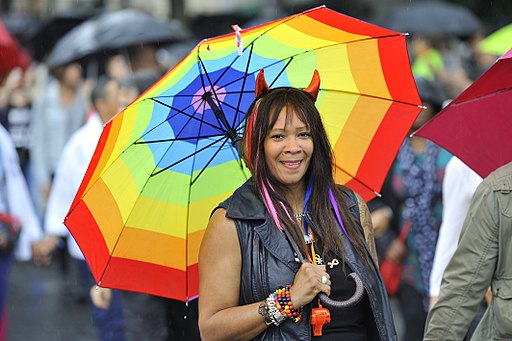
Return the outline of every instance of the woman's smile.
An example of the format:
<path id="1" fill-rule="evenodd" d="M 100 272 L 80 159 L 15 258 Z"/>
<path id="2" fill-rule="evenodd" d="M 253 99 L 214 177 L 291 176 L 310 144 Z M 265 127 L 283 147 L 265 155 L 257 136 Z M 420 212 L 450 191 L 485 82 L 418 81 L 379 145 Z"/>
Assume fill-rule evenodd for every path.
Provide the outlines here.
<path id="1" fill-rule="evenodd" d="M 293 186 L 302 183 L 305 175 L 308 169 L 313 151 L 313 142 L 309 128 L 305 123 L 301 121 L 295 113 L 284 107 L 281 111 L 277 120 L 265 139 L 264 145 L 266 162 L 273 177 L 281 183 L 288 186 Z"/>
<path id="2" fill-rule="evenodd" d="M 299 168 L 302 161 L 300 160 L 298 161 L 281 161 L 282 164 L 287 168 L 291 169 L 295 169 Z"/>

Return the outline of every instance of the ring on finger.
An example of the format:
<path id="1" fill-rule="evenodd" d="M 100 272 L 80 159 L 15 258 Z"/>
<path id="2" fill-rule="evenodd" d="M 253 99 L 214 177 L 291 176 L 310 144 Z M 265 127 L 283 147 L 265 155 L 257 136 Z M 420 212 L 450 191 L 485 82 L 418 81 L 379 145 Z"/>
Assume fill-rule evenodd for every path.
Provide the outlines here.
<path id="1" fill-rule="evenodd" d="M 321 278 L 321 280 L 322 284 L 326 284 L 328 279 L 327 276 L 323 275 Z"/>

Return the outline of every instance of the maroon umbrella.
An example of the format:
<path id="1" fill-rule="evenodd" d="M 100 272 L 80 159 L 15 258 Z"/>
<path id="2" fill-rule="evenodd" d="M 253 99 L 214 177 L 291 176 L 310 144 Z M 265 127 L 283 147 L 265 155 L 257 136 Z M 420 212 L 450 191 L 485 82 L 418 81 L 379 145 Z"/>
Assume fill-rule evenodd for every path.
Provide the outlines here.
<path id="1" fill-rule="evenodd" d="M 19 45 L 17 42 L 9 32 L 3 22 L 0 19 L 0 79 L 4 76 L 9 73 L 9 71 L 16 67 L 27 68 L 30 63 L 30 59 L 26 53 Z"/>
<path id="2" fill-rule="evenodd" d="M 512 49 L 497 60 L 495 64 L 437 115 L 415 132 L 415 135 L 428 138 L 446 149 L 458 157 L 482 177 L 486 177 L 490 172 L 512 160 L 512 53 Z"/>

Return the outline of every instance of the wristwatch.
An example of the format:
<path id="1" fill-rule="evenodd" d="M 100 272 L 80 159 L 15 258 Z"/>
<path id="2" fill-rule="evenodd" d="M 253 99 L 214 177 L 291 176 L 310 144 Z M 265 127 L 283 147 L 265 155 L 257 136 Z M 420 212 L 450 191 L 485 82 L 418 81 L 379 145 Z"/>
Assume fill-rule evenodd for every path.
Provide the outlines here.
<path id="1" fill-rule="evenodd" d="M 282 314 L 276 306 L 273 298 L 273 294 L 271 294 L 266 300 L 266 309 L 269 316 L 275 326 L 279 326 L 287 317 L 287 316 Z"/>
<path id="2" fill-rule="evenodd" d="M 259 306 L 258 313 L 263 316 L 265 324 L 268 326 L 272 325 L 273 323 L 272 319 L 270 317 L 269 312 L 267 306 L 265 302 L 262 302 Z"/>

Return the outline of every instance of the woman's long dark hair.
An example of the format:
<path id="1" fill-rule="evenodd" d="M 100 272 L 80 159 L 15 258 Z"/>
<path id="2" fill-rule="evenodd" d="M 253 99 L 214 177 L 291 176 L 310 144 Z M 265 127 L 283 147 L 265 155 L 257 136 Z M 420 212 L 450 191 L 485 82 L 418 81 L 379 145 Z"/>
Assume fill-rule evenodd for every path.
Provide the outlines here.
<path id="1" fill-rule="evenodd" d="M 246 123 L 246 127 L 251 127 L 252 131 L 245 131 L 242 149 L 246 151 L 244 156 L 252 171 L 254 189 L 266 206 L 271 216 L 278 228 L 288 230 L 303 252 L 304 256 L 308 254 L 307 248 L 304 242 L 304 232 L 301 227 L 296 224 L 291 207 L 283 194 L 287 189 L 273 177 L 265 160 L 264 153 L 264 143 L 265 139 L 277 120 L 282 109 L 286 108 L 288 116 L 294 113 L 309 127 L 314 145 L 314 149 L 309 167 L 306 173 L 306 182 L 311 181 L 311 194 L 308 204 L 308 212 L 312 219 L 317 224 L 314 232 L 321 238 L 323 245 L 322 258 L 331 250 L 343 257 L 343 245 L 339 233 L 339 229 L 329 196 L 329 189 L 333 193 L 338 206 L 343 223 L 351 241 L 356 250 L 364 259 L 368 259 L 365 249 L 362 235 L 352 217 L 346 201 L 341 191 L 335 185 L 333 175 L 333 156 L 331 147 L 319 113 L 310 95 L 300 90 L 293 88 L 277 88 L 271 90 L 253 103 L 249 110 L 248 120 L 252 120 L 251 124 Z"/>

